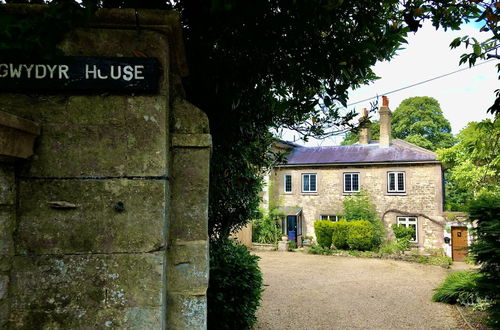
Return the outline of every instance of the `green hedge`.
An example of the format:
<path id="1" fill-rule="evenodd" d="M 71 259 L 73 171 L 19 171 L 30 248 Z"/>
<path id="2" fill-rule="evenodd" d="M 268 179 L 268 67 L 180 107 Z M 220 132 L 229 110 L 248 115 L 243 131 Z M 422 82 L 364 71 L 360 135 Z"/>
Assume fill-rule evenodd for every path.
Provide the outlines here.
<path id="1" fill-rule="evenodd" d="M 256 321 L 256 311 L 260 304 L 263 284 L 263 278 L 258 263 L 259 257 L 251 254 L 245 246 L 236 244 L 231 240 L 227 239 L 219 241 L 211 241 L 210 248 L 210 270 L 209 285 L 207 293 L 208 307 L 208 329 L 215 329 L 219 330 L 230 329 L 251 329 Z"/>
<path id="2" fill-rule="evenodd" d="M 347 244 L 348 233 L 349 235 L 350 222 L 344 221 L 341 221 L 333 223 L 332 244 L 338 249 L 348 249 L 349 247 L 348 242 Z"/>
<path id="3" fill-rule="evenodd" d="M 314 223 L 314 228 L 317 241 L 318 245 L 322 247 L 323 248 L 330 248 L 332 244 L 332 237 L 334 222 L 332 222 L 328 220 L 316 220 Z"/>
<path id="4" fill-rule="evenodd" d="M 347 222 L 349 225 L 347 240 L 347 244 L 351 250 L 369 250 L 373 248 L 375 239 L 376 238 L 374 226 L 368 221 L 364 220 L 355 221 Z"/>
<path id="5" fill-rule="evenodd" d="M 333 245 L 336 249 L 366 250 L 369 250 L 376 246 L 377 238 L 375 227 L 371 222 L 365 220 L 332 222 L 327 220 L 317 220 L 314 224 L 315 232 L 318 245 L 323 248 L 329 248 Z"/>
<path id="6" fill-rule="evenodd" d="M 477 288 L 479 293 L 490 298 L 492 303 L 488 311 L 490 316 L 491 329 L 500 329 L 500 195 L 492 193 L 482 193 L 473 201 L 469 204 L 469 219 L 473 221 L 476 220 L 476 226 L 475 230 L 476 238 L 471 247 L 471 251 L 474 255 L 477 262 L 481 265 L 480 272 L 482 276 L 477 280 Z"/>

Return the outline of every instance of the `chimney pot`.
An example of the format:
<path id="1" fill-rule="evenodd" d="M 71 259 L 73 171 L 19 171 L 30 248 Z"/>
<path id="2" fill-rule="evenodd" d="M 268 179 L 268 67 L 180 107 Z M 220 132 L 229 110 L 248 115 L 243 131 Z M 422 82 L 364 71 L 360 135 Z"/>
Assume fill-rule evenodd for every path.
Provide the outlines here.
<path id="1" fill-rule="evenodd" d="M 389 100 L 387 96 L 382 96 L 382 106 L 384 107 L 388 107 L 389 105 Z"/>
<path id="2" fill-rule="evenodd" d="M 383 104 L 379 111 L 380 119 L 380 136 L 379 145 L 382 147 L 389 147 L 392 141 L 391 132 L 391 112 L 388 106 L 388 98 L 385 96 L 383 96 Z"/>

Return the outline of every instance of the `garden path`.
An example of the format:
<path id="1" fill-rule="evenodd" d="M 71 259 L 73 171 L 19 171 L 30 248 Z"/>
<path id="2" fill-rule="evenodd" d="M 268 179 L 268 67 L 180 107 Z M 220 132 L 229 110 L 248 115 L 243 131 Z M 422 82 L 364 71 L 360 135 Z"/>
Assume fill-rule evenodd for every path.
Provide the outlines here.
<path id="1" fill-rule="evenodd" d="M 311 255 L 298 252 L 255 252 L 261 259 L 259 263 L 264 275 L 265 290 L 262 303 L 257 314 L 258 319 L 255 330 L 306 329 L 311 330 L 348 329 L 466 329 L 454 307 L 444 304 L 431 302 L 432 290 L 437 287 L 450 271 L 440 267 L 400 261 L 349 257 Z"/>

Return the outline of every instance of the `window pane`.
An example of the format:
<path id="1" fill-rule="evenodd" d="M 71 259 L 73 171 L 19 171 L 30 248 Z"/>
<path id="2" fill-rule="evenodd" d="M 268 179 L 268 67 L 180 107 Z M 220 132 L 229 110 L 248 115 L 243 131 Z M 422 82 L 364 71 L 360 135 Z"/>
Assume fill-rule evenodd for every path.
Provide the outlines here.
<path id="1" fill-rule="evenodd" d="M 399 191 L 403 191 L 405 190 L 404 179 L 404 173 L 400 172 L 399 174 L 398 172 L 398 189 Z"/>
<path id="2" fill-rule="evenodd" d="M 389 191 L 394 191 L 395 189 L 395 174 L 393 173 L 389 173 L 388 180 L 389 178 Z"/>
<path id="3" fill-rule="evenodd" d="M 292 179 L 291 175 L 285 175 L 285 192 L 291 192 L 292 190 L 292 182 L 291 178 Z"/>
<path id="4" fill-rule="evenodd" d="M 328 216 L 326 215 L 320 215 L 320 220 L 328 220 Z"/>
<path id="5" fill-rule="evenodd" d="M 309 191 L 309 175 L 303 175 L 303 191 Z"/>
<path id="6" fill-rule="evenodd" d="M 352 174 L 352 191 L 358 191 L 359 189 L 359 175 L 357 174 Z"/>
<path id="7" fill-rule="evenodd" d="M 412 239 L 413 241 L 417 241 L 416 232 L 416 224 L 407 224 L 407 227 L 412 228 L 413 228 L 414 232 L 413 238 Z"/>
<path id="8" fill-rule="evenodd" d="M 351 191 L 351 174 L 345 174 L 344 177 L 344 191 L 349 192 L 347 191 Z"/>
<path id="9" fill-rule="evenodd" d="M 310 191 L 316 191 L 316 176 L 315 174 L 311 174 L 310 177 Z"/>

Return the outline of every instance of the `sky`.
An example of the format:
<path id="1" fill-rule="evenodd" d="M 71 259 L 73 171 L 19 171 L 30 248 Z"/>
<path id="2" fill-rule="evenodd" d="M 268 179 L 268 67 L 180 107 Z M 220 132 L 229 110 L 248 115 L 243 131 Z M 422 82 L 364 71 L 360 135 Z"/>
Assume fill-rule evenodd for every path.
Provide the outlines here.
<path id="1" fill-rule="evenodd" d="M 449 44 L 454 38 L 465 35 L 476 36 L 481 41 L 489 36 L 485 33 L 480 33 L 478 27 L 471 24 L 463 26 L 460 31 L 450 31 L 436 30 L 431 26 L 425 26 L 416 33 L 409 36 L 408 41 L 398 53 L 390 62 L 378 62 L 373 69 L 377 76 L 382 78 L 373 83 L 351 92 L 348 104 L 354 103 L 377 95 L 381 96 L 388 92 L 458 70 L 464 68 L 465 70 L 424 84 L 387 95 L 389 99 L 389 107 L 393 112 L 404 99 L 416 96 L 429 96 L 435 98 L 440 104 L 445 118 L 449 120 L 452 128 L 452 133 L 456 134 L 470 122 L 493 117 L 485 112 L 493 103 L 495 99 L 494 90 L 500 88 L 496 66 L 498 59 L 466 70 L 468 64 L 459 65 L 460 54 L 472 51 L 463 47 L 451 50 Z M 341 144 L 342 137 L 334 137 L 329 139 L 319 140 L 311 139 L 306 143 L 300 140 L 298 135 L 287 131 L 282 138 L 291 141 L 295 138 L 297 143 L 310 146 L 321 146 Z M 363 107 L 370 108 L 370 100 L 354 105 L 355 110 L 359 113 Z M 373 119 L 378 119 L 377 114 L 373 114 Z"/>

